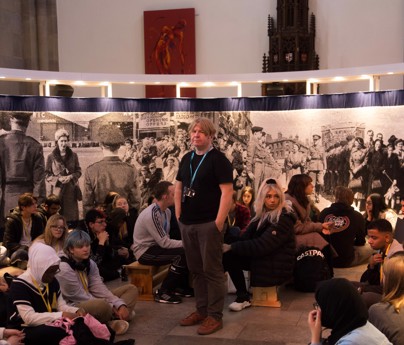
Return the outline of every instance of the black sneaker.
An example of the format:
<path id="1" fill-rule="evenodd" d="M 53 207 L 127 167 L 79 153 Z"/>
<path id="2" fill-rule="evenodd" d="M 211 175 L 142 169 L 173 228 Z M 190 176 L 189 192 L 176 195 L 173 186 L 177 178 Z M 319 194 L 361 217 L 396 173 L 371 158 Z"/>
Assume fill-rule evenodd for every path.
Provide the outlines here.
<path id="1" fill-rule="evenodd" d="M 194 297 L 194 289 L 189 287 L 185 288 L 176 288 L 174 292 L 175 295 L 177 296 L 189 298 L 187 297 Z"/>
<path id="2" fill-rule="evenodd" d="M 182 302 L 182 298 L 173 294 L 169 294 L 168 292 L 160 291 L 161 290 L 156 290 L 154 294 L 154 300 L 159 303 L 174 304 L 178 304 Z"/>

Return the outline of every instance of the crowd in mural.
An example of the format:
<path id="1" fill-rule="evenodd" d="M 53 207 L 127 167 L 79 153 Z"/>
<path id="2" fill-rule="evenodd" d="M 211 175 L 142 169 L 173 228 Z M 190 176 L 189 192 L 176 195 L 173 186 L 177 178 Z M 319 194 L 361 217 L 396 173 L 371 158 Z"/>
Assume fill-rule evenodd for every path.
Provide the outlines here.
<path id="1" fill-rule="evenodd" d="M 45 157 L 41 143 L 26 134 L 32 113 L 15 112 L 7 115 L 8 124 L 2 117 L 3 132 L 0 136 L 1 226 L 4 231 L 2 265 L 17 267 L 19 271 L 10 288 L 4 284 L 2 298 L 11 298 L 11 309 L 3 308 L 1 325 L 19 329 L 27 324 L 31 326 L 25 333 L 25 343 L 35 345 L 43 331 L 51 336 L 48 344 L 55 344 L 67 335 L 48 326 L 47 322 L 56 322 L 60 316 L 72 317 L 90 314 L 119 334 L 125 333 L 132 321 L 138 292 L 133 284 L 125 284 L 111 292 L 103 283 L 118 278 L 128 280 L 123 267 L 137 261 L 143 264 L 157 266 L 171 264 L 168 274 L 153 298 L 160 303 L 177 304 L 185 297 L 196 297 L 196 311 L 179 322 L 183 327 L 199 324 L 198 333 L 205 336 L 221 329 L 225 288 L 223 271 L 227 271 L 236 288 L 236 300 L 229 306 L 230 310 L 239 311 L 251 306 L 251 298 L 242 270 L 251 271 L 251 286 L 265 287 L 281 285 L 295 277 L 295 259 L 299 249 L 314 248 L 320 252 L 328 271 L 327 279 L 333 278 L 333 267 L 349 267 L 369 262 L 369 266 L 356 286 L 361 292 L 359 299 L 370 307 L 374 304 L 373 315 L 376 321 L 381 309 L 377 309 L 385 292 L 379 269 L 397 252 L 402 253 L 403 248 L 395 236 L 404 206 L 404 155 L 403 140 L 392 135 L 385 144 L 382 134 L 368 129 L 366 138 L 347 134 L 346 139 L 326 146 L 321 133 L 312 134 L 310 144 L 291 139 L 280 154 L 274 150 L 276 144 L 262 126 L 252 125 L 247 132 L 239 130 L 245 117 L 220 114 L 216 125 L 209 118 L 194 118 L 187 129 L 177 128 L 175 133 L 157 136 L 127 137 L 114 123 L 99 126 L 97 136 L 102 157 L 82 169 L 80 151 L 69 144 L 71 134 L 64 128 L 56 129 L 54 146 Z M 323 311 L 323 293 L 331 293 L 333 286 L 323 285 L 316 298 Z M 314 310 L 309 323 L 313 336 L 317 336 Z M 353 285 L 335 281 L 349 295 Z M 14 339 L 21 339 L 23 333 L 7 333 L 11 344 Z M 367 322 L 362 325 L 384 339 Z M 329 206 L 319 211 L 319 203 L 325 200 Z M 193 287 L 189 286 L 191 272 Z"/>

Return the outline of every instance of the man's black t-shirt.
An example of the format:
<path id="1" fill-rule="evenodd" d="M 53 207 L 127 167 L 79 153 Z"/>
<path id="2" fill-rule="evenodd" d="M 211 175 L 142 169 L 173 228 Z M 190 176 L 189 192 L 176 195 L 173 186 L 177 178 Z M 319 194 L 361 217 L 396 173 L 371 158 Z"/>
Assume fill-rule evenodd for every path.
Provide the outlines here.
<path id="1" fill-rule="evenodd" d="M 187 153 L 180 162 L 179 169 L 176 179 L 182 182 L 183 187 L 191 188 L 196 194 L 192 197 L 187 196 L 182 199 L 180 221 L 186 224 L 197 224 L 209 222 L 215 220 L 219 209 L 221 195 L 220 184 L 233 183 L 233 178 L 232 173 L 233 169 L 231 164 L 227 158 L 220 152 L 213 147 L 206 155 L 205 159 L 202 162 L 203 155 L 194 154 L 192 161 L 192 173 L 196 172 L 195 178 L 191 187 L 191 178 L 192 180 L 190 165 L 191 159 L 193 152 Z"/>

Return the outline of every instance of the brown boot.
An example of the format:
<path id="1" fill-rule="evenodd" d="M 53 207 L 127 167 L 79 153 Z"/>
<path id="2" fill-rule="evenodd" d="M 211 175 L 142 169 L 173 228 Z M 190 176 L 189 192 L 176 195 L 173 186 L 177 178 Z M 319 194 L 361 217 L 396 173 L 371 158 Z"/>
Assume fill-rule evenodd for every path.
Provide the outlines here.
<path id="1" fill-rule="evenodd" d="M 180 321 L 180 325 L 183 326 L 192 326 L 200 323 L 207 318 L 205 317 L 207 316 L 203 316 L 196 311 L 195 311 L 182 320 Z"/>
<path id="2" fill-rule="evenodd" d="M 223 322 L 221 319 L 219 320 L 216 319 L 211 316 L 209 316 L 205 318 L 205 319 L 199 328 L 198 327 L 197 333 L 201 335 L 208 335 L 213 333 L 223 328 Z"/>

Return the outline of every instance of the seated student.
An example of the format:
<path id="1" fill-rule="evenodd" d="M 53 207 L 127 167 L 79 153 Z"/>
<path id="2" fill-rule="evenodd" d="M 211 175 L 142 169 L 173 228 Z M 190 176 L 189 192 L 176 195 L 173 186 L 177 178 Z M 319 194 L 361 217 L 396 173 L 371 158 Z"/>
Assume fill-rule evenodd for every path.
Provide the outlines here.
<path id="1" fill-rule="evenodd" d="M 380 194 L 374 193 L 368 196 L 366 200 L 366 209 L 364 215 L 367 226 L 371 222 L 378 219 L 385 219 L 389 221 L 392 225 L 393 233 L 396 226 L 398 216 L 394 210 L 389 208 L 386 204 L 384 198 Z"/>
<path id="2" fill-rule="evenodd" d="M 7 318 L 7 307 L 6 309 L 7 302 L 7 298 L 9 287 L 7 283 L 4 278 L 0 276 L 0 327 L 4 327 L 6 326 Z M 2 338 L 1 336 L 0 339 Z"/>
<path id="3" fill-rule="evenodd" d="M 129 246 L 128 249 L 133 243 L 133 234 L 134 228 L 138 215 L 138 211 L 137 209 L 133 207 L 129 207 L 129 205 L 128 200 L 124 197 L 120 195 L 116 195 L 112 203 L 112 210 L 119 208 L 124 210 L 126 215 L 125 222 L 127 236 L 125 236 L 125 240 Z"/>
<path id="4" fill-rule="evenodd" d="M 401 197 L 400 204 L 400 209 L 398 213 L 401 217 L 402 216 L 404 215 L 404 197 Z"/>
<path id="5" fill-rule="evenodd" d="M 299 174 L 291 176 L 285 196 L 286 200 L 290 201 L 297 218 L 294 228 L 296 239 L 296 248 L 303 246 L 316 247 L 320 249 L 325 256 L 331 272 L 331 276 L 333 276 L 333 270 L 332 259 L 333 255 L 331 247 L 326 239 L 324 235 L 328 234 L 333 222 L 325 222 L 323 223 L 314 221 L 311 217 L 312 213 L 312 204 L 309 197 L 314 191 L 314 187 L 312 179 L 308 174 Z"/>
<path id="6" fill-rule="evenodd" d="M 250 297 L 245 284 L 243 270 L 251 270 L 251 286 L 264 287 L 280 285 L 292 277 L 295 258 L 295 238 L 293 228 L 295 221 L 291 206 L 285 199 L 282 189 L 274 179 L 268 179 L 261 184 L 255 204 L 256 215 L 239 241 L 230 244 L 223 244 L 223 260 L 224 268 L 229 274 L 236 288 L 237 299 L 228 306 L 231 311 L 240 311 L 245 308 L 251 306 Z"/>
<path id="7" fill-rule="evenodd" d="M 378 345 L 392 345 L 383 333 L 382 333 L 368 321 L 368 312 L 366 307 L 353 285 L 347 280 L 343 278 L 336 278 L 320 282 L 317 287 L 315 294 L 316 303 L 313 305 L 315 309 L 308 313 L 308 323 L 311 334 L 311 345 L 315 345 L 328 344 L 332 345 L 355 344 Z M 322 326 L 331 329 L 331 335 L 326 339 L 322 339 Z"/>
<path id="8" fill-rule="evenodd" d="M 7 248 L 9 257 L 10 256 L 19 249 L 27 251 L 33 240 L 44 232 L 44 222 L 41 216 L 37 215 L 37 199 L 30 193 L 25 193 L 20 196 L 18 200 L 18 207 L 13 210 L 6 218 L 4 238 L 3 239 L 3 245 Z"/>
<path id="9" fill-rule="evenodd" d="M 67 227 L 66 220 L 63 215 L 57 214 L 53 214 L 48 220 L 45 228 L 44 233 L 37 237 L 34 242 L 40 242 L 50 246 L 55 249 L 58 256 L 63 255 L 64 242 L 67 235 Z"/>
<path id="10" fill-rule="evenodd" d="M 296 242 L 297 248 L 302 245 L 317 247 L 322 250 L 329 244 L 322 235 L 323 231 L 329 230 L 333 223 L 329 222 L 324 223 L 311 221 L 313 220 L 309 217 L 312 211 L 310 200 L 308 196 L 312 194 L 314 189 L 311 177 L 306 174 L 299 174 L 297 175 L 293 175 L 289 181 L 288 188 L 285 194 L 285 198 L 291 202 L 296 215 L 298 219 L 295 225 Z"/>
<path id="11" fill-rule="evenodd" d="M 111 211 L 113 206 L 112 205 L 115 198 L 115 197 L 119 195 L 118 193 L 114 191 L 111 191 L 107 193 L 107 194 L 102 205 L 99 205 L 98 209 L 103 212 L 108 216 Z"/>
<path id="12" fill-rule="evenodd" d="M 365 234 L 366 236 L 365 223 L 362 215 L 351 206 L 353 202 L 354 196 L 353 191 L 349 188 L 341 186 L 337 186 L 334 191 L 335 201 L 331 206 L 322 210 L 319 217 L 320 223 L 329 222 L 334 222 L 330 232 L 329 241 L 337 253 L 339 257 L 334 257 L 332 261 L 334 267 L 342 268 L 346 267 L 350 267 L 362 264 L 368 260 L 373 251 L 369 244 L 366 243 Z"/>
<path id="13" fill-rule="evenodd" d="M 86 232 L 79 230 L 74 230 L 68 234 L 65 243 L 64 254 L 61 258 L 60 271 L 56 276 L 61 286 L 62 294 L 68 304 L 82 308 L 103 323 L 108 323 L 110 327 L 120 334 L 125 333 L 129 326 L 126 321 L 132 320 L 135 314 L 134 309 L 137 300 L 138 294 L 137 288 L 131 284 L 126 284 L 111 291 L 105 286 L 100 275 L 99 270 L 95 262 L 90 259 L 90 246 L 91 240 L 89 236 Z"/>
<path id="14" fill-rule="evenodd" d="M 61 207 L 61 203 L 60 198 L 53 194 L 49 194 L 51 195 L 47 196 L 43 203 L 37 208 L 38 214 L 42 216 L 46 224 L 46 222 L 52 215 L 56 214 L 60 211 Z"/>
<path id="15" fill-rule="evenodd" d="M 135 225 L 132 249 L 136 258 L 141 264 L 158 266 L 170 264 L 170 268 L 167 276 L 162 283 L 161 288 L 155 291 L 155 301 L 161 303 L 177 304 L 181 302 L 181 296 L 186 297 L 192 297 L 193 291 L 189 288 L 188 279 L 188 270 L 183 245 L 181 240 L 174 240 L 170 238 L 170 226 L 171 212 L 168 207 L 174 205 L 174 187 L 172 183 L 167 181 L 161 181 L 156 185 L 153 193 L 156 201 L 150 205 L 140 213 Z"/>
<path id="16" fill-rule="evenodd" d="M 372 305 L 369 309 L 369 321 L 377 328 L 386 335 L 389 340 L 394 344 L 404 344 L 404 259 L 404 251 L 400 251 L 395 253 L 384 266 L 383 297 L 382 302 Z"/>
<path id="17" fill-rule="evenodd" d="M 129 240 L 128 232 L 126 226 L 126 218 L 127 218 L 125 210 L 119 208 L 115 208 L 110 212 L 107 223 L 107 227 L 106 229 L 109 234 L 109 245 L 113 248 L 119 259 L 121 265 L 126 265 L 132 263 L 135 259 L 133 253 L 130 249 L 132 242 L 132 240 Z"/>
<path id="18" fill-rule="evenodd" d="M 255 199 L 255 194 L 254 189 L 250 186 L 245 186 L 241 191 L 241 195 L 239 199 L 240 204 L 246 206 L 250 211 L 250 215 L 252 219 L 255 215 L 254 205 Z M 245 172 L 245 170 L 242 171 Z"/>
<path id="19" fill-rule="evenodd" d="M 226 226 L 226 230 L 224 239 L 225 243 L 230 243 L 236 240 L 245 232 L 248 225 L 250 221 L 251 217 L 249 208 L 237 202 L 237 191 L 233 191 L 232 204 L 229 213 L 227 217 Z"/>
<path id="20" fill-rule="evenodd" d="M 382 294 L 382 288 L 383 266 L 395 252 L 403 251 L 403 246 L 393 238 L 393 233 L 391 223 L 384 219 L 378 219 L 368 224 L 367 230 L 368 232 L 368 242 L 372 249 L 379 251 L 370 257 L 367 269 L 362 275 L 359 283 L 354 283 L 362 294 L 363 292 L 363 298 L 368 306 L 380 301 Z"/>
<path id="21" fill-rule="evenodd" d="M 59 269 L 60 260 L 53 248 L 41 243 L 34 243 L 29 250 L 28 270 L 14 279 L 11 285 L 9 294 L 8 327 L 23 329 L 25 334 L 24 344 L 29 345 L 57 345 L 67 334 L 63 329 L 50 326 L 46 324 L 63 317 L 72 319 L 79 315 L 85 315 L 85 311 L 76 307 L 68 306 L 61 295 L 58 281 L 54 278 Z"/>
<path id="22" fill-rule="evenodd" d="M 106 217 L 104 213 L 95 209 L 91 209 L 86 214 L 85 219 L 86 225 L 89 231 L 89 234 L 92 240 L 91 245 L 91 259 L 97 264 L 100 274 L 104 281 L 114 280 L 120 276 L 119 269 L 121 268 L 121 264 L 118 251 L 117 253 L 109 243 L 109 234 L 106 230 L 107 223 L 106 222 Z"/>
<path id="23" fill-rule="evenodd" d="M 19 345 L 24 343 L 24 334 L 22 331 L 14 329 L 7 329 L 0 327 L 0 345 Z"/>

